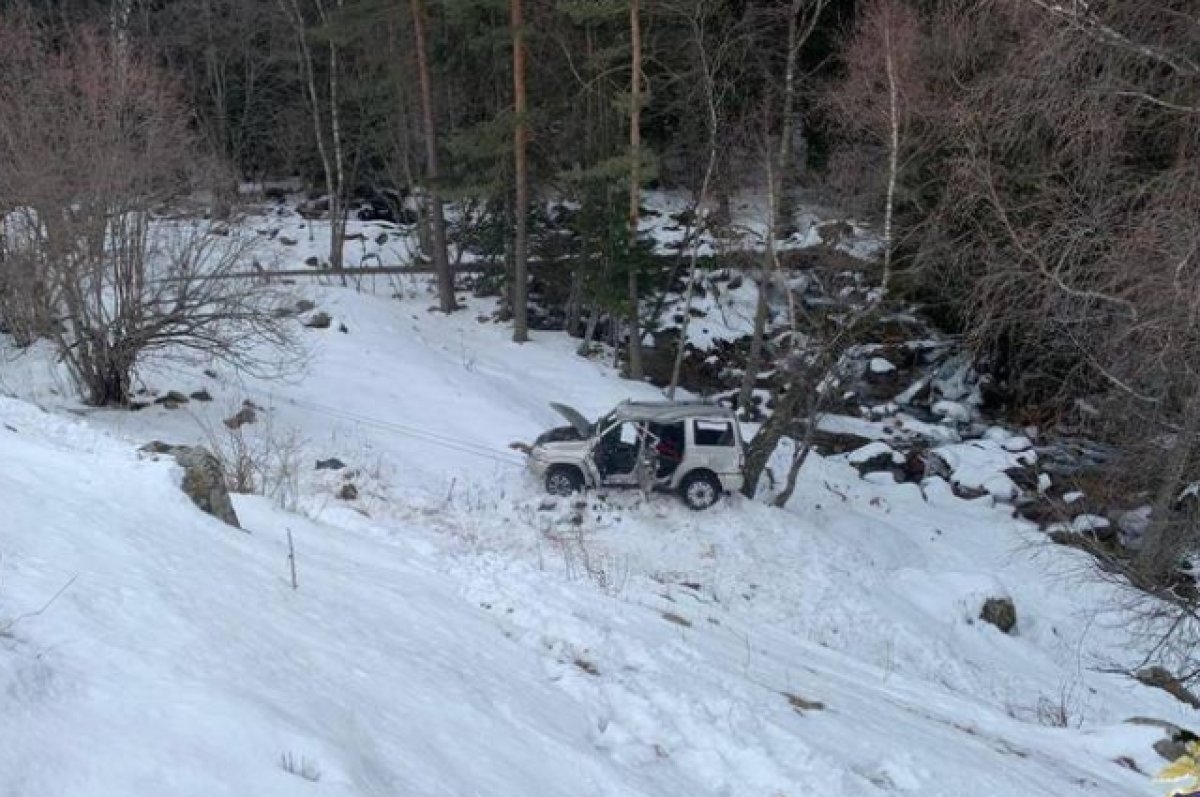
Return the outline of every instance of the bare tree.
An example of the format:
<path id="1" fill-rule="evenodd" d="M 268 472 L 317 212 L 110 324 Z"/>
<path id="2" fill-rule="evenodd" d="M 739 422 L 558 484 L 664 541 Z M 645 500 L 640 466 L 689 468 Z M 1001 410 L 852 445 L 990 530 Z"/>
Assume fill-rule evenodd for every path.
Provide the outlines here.
<path id="1" fill-rule="evenodd" d="M 699 278 L 698 267 L 701 236 L 708 230 L 711 207 L 711 192 L 722 147 L 723 126 L 727 123 L 732 96 L 735 91 L 744 33 L 736 23 L 721 26 L 715 7 L 707 0 L 687 0 L 678 11 L 687 24 L 689 43 L 695 59 L 695 74 L 698 78 L 700 103 L 704 109 L 706 153 L 705 163 L 690 214 L 690 229 L 684 240 L 688 248 L 688 279 L 683 300 L 683 314 L 671 376 L 666 392 L 667 399 L 673 399 L 680 380 L 691 317 L 690 308 Z"/>
<path id="2" fill-rule="evenodd" d="M 0 284 L 20 297 L 2 308 L 7 316 L 15 305 L 33 315 L 27 327 L 51 340 L 85 398 L 94 405 L 128 402 L 134 370 L 141 361 L 154 354 L 219 358 L 256 372 L 269 373 L 292 351 L 283 321 L 274 315 L 270 297 L 255 287 L 219 277 L 244 270 L 249 240 L 237 236 L 212 234 L 210 222 L 173 222 L 155 217 L 153 210 L 186 192 L 196 153 L 184 110 L 173 95 L 169 82 L 133 53 L 121 53 L 112 36 L 90 31 L 48 32 L 17 16 L 0 23 L 0 103 L 11 110 L 0 117 L 0 198 L 6 247 L 0 265 Z"/>
<path id="3" fill-rule="evenodd" d="M 778 121 L 779 136 L 773 147 L 768 143 L 764 147 L 767 151 L 764 161 L 768 175 L 767 191 L 772 196 L 770 215 L 766 218 L 765 251 L 758 278 L 758 294 L 750 349 L 738 395 L 738 410 L 745 418 L 753 414 L 753 390 L 763 363 L 765 338 L 770 315 L 769 299 L 770 285 L 777 268 L 776 242 L 780 231 L 779 224 L 790 222 L 790 203 L 787 198 L 794 143 L 795 108 L 798 90 L 798 59 L 803 48 L 810 39 L 828 0 L 793 0 L 789 6 L 782 92 L 774 96 L 768 95 L 764 101 L 756 122 L 761 140 L 767 142 L 773 140 L 770 132 Z"/>
<path id="4" fill-rule="evenodd" d="M 861 10 L 842 55 L 845 66 L 845 79 L 834 84 L 825 96 L 825 103 L 842 135 L 852 140 L 852 146 L 869 149 L 878 148 L 884 151 L 883 197 L 882 272 L 880 290 L 885 297 L 891 287 L 893 266 L 895 205 L 901 171 L 918 150 L 918 121 L 927 100 L 918 72 L 917 56 L 921 44 L 920 19 L 905 0 L 874 0 Z M 859 157 L 872 161 L 869 153 L 860 152 Z"/>
<path id="5" fill-rule="evenodd" d="M 744 419 L 754 416 L 753 393 L 765 358 L 764 351 L 770 313 L 770 298 L 773 282 L 778 269 L 777 232 L 776 224 L 778 217 L 777 198 L 782 190 L 776 159 L 776 151 L 771 145 L 771 137 L 766 131 L 768 114 L 764 113 L 760 118 L 763 158 L 767 174 L 767 192 L 769 199 L 765 217 L 764 251 L 757 280 L 757 292 L 754 321 L 750 346 L 737 399 L 737 409 Z"/>
<path id="6" fill-rule="evenodd" d="M 1175 563 L 1200 541 L 1200 530 L 1180 500 L 1200 478 L 1200 344 L 1195 335 L 1200 291 L 1200 113 L 1200 88 L 1192 61 L 1200 26 L 1195 19 L 1153 2 L 1075 5 L 1018 0 L 941 8 L 929 18 L 932 45 L 916 48 L 920 81 L 934 99 L 921 119 L 931 144 L 909 186 L 930 212 L 917 219 L 896 210 L 925 286 L 964 313 L 966 340 L 991 361 L 1009 389 L 1022 400 L 1070 401 L 1083 393 L 1097 410 L 1090 431 L 1116 443 L 1124 455 L 1112 464 L 1150 496 L 1151 520 L 1128 567 L 1129 576 L 1149 590 L 1163 589 L 1180 579 Z M 900 81 L 901 110 L 912 98 Z M 898 185 L 908 181 L 901 156 Z"/>
<path id="7" fill-rule="evenodd" d="M 327 36 L 326 51 L 326 86 L 322 94 L 310 37 L 309 25 L 300 0 L 279 0 L 280 8 L 288 22 L 297 46 L 313 128 L 315 140 L 325 179 L 329 208 L 331 236 L 329 259 L 331 268 L 339 270 L 343 268 L 346 216 L 346 172 L 340 102 L 340 87 L 341 71 L 339 47 L 335 37 Z M 331 16 L 324 0 L 312 0 L 318 23 L 328 28 Z M 335 0 L 339 9 L 344 0 Z"/>
<path id="8" fill-rule="evenodd" d="M 799 60 L 802 49 L 814 32 L 830 0 L 791 0 L 787 8 L 787 31 L 780 122 L 779 147 L 777 169 L 780 176 L 780 193 L 775 223 L 777 229 L 787 229 L 792 223 L 792 206 L 790 191 L 797 122 L 796 106 L 799 93 L 800 72 Z"/>
<path id="9" fill-rule="evenodd" d="M 760 479 L 770 459 L 785 436 L 792 439 L 792 455 L 784 487 L 772 501 L 775 506 L 784 507 L 794 491 L 800 471 L 810 452 L 821 421 L 849 368 L 844 356 L 878 314 L 880 305 L 878 294 L 862 297 L 850 291 L 836 305 L 809 309 L 789 289 L 785 288 L 790 328 L 784 334 L 786 342 L 776 364 L 780 378 L 776 389 L 771 414 L 747 447 L 743 492 L 749 498 L 755 497 Z M 772 158 L 768 154 L 768 224 L 778 217 L 776 204 L 780 201 L 779 184 L 772 170 Z M 774 260 L 776 250 L 770 244 L 768 254 Z"/>

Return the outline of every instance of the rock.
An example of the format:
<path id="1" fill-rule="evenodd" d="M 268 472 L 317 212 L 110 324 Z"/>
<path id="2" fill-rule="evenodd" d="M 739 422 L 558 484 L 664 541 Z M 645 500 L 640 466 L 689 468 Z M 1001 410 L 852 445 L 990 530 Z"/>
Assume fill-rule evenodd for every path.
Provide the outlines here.
<path id="1" fill-rule="evenodd" d="M 890 447 L 881 442 L 873 442 L 852 452 L 848 458 L 849 463 L 859 472 L 860 477 L 872 472 L 890 472 L 895 466 L 903 464 L 903 458 Z"/>
<path id="2" fill-rule="evenodd" d="M 212 369 L 205 369 L 203 372 L 205 376 L 210 378 L 215 379 L 219 376 L 216 371 Z"/>
<path id="3" fill-rule="evenodd" d="M 321 263 L 320 264 L 320 259 L 316 256 L 310 256 L 305 259 L 304 263 L 307 267 L 314 268 L 319 268 Z"/>
<path id="4" fill-rule="evenodd" d="M 197 446 L 174 446 L 157 440 L 141 448 L 145 452 L 171 455 L 184 471 L 181 489 L 198 508 L 229 525 L 240 529 L 240 523 L 232 504 L 226 484 L 224 471 L 219 460 L 207 449 Z"/>
<path id="5" fill-rule="evenodd" d="M 1187 742 L 1183 741 L 1177 741 L 1173 738 L 1169 737 L 1165 737 L 1153 743 L 1152 747 L 1156 753 L 1166 760 L 1172 762 L 1187 753 Z"/>
<path id="6" fill-rule="evenodd" d="M 154 403 L 162 406 L 167 409 L 176 409 L 189 401 L 188 397 L 181 392 L 172 390 L 165 395 L 155 399 Z"/>
<path id="7" fill-rule="evenodd" d="M 871 439 L 846 432 L 833 432 L 817 429 L 812 436 L 814 448 L 824 455 L 835 455 L 853 451 L 861 448 L 871 443 Z"/>
<path id="8" fill-rule="evenodd" d="M 296 302 L 295 307 L 296 312 L 301 313 L 309 312 L 315 309 L 316 305 L 312 300 L 302 299 Z"/>
<path id="9" fill-rule="evenodd" d="M 1163 758 L 1168 761 L 1173 761 L 1187 753 L 1186 744 L 1200 740 L 1195 733 L 1166 721 L 1152 718 L 1140 717 L 1133 717 L 1126 720 L 1125 723 L 1159 728 L 1165 732 L 1165 736 L 1153 744 L 1153 749 Z"/>
<path id="10" fill-rule="evenodd" d="M 889 374 L 896 370 L 896 366 L 884 357 L 872 357 L 868 363 L 868 370 L 870 374 L 879 375 Z"/>
<path id="11" fill-rule="evenodd" d="M 341 486 L 337 494 L 337 497 L 342 500 L 351 501 L 358 499 L 358 491 L 356 487 L 353 483 L 346 483 Z"/>
<path id="12" fill-rule="evenodd" d="M 317 329 L 325 329 L 331 327 L 332 319 L 328 313 L 322 311 L 315 314 L 302 323 L 305 327 Z"/>
<path id="13" fill-rule="evenodd" d="M 1200 709 L 1200 700 L 1173 675 L 1166 668 L 1159 666 L 1152 666 L 1136 673 L 1137 680 L 1145 685 L 1163 690 L 1180 701 L 1196 709 Z"/>
<path id="14" fill-rule="evenodd" d="M 387 233 L 381 233 L 375 237 L 375 242 L 378 246 L 382 246 L 386 244 L 388 240 L 388 236 Z"/>
<path id="15" fill-rule="evenodd" d="M 318 460 L 316 463 L 316 470 L 340 470 L 346 467 L 345 463 L 335 457 L 334 457 L 323 460 Z"/>
<path id="16" fill-rule="evenodd" d="M 993 625 L 1006 634 L 1011 634 L 1017 626 L 1017 615 L 1015 605 L 1011 598 L 1003 598 L 990 598 L 986 600 L 979 615 L 980 619 Z"/>
<path id="17" fill-rule="evenodd" d="M 928 476 L 934 473 L 926 456 L 926 452 L 920 449 L 911 449 L 904 454 L 904 463 L 894 471 L 899 481 L 919 484 Z"/>
<path id="18" fill-rule="evenodd" d="M 1033 493 L 1038 492 L 1040 482 L 1038 473 L 1032 466 L 1028 465 L 1023 467 L 1019 466 L 1006 469 L 1004 473 L 1022 490 Z"/>
<path id="19" fill-rule="evenodd" d="M 190 394 L 190 399 L 200 402 L 210 402 L 213 400 L 211 394 L 205 389 L 200 389 Z"/>
<path id="20" fill-rule="evenodd" d="M 983 487 L 969 486 L 961 484 L 956 482 L 952 482 L 951 487 L 954 495 L 964 500 L 976 500 L 990 495 L 989 491 Z"/>
<path id="21" fill-rule="evenodd" d="M 231 430 L 237 430 L 242 426 L 247 424 L 254 423 L 257 419 L 257 414 L 254 406 L 248 403 L 244 403 L 241 409 L 234 415 L 228 418 L 223 421 L 224 425 Z"/>
<path id="22" fill-rule="evenodd" d="M 280 235 L 277 239 L 280 244 L 287 246 L 293 246 L 297 245 L 298 241 L 294 239 L 287 236 Z"/>

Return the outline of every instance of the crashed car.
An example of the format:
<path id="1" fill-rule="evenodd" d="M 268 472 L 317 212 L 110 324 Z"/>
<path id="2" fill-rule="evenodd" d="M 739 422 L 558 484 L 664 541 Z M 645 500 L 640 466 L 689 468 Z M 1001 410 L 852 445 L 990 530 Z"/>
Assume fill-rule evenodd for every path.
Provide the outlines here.
<path id="1" fill-rule="evenodd" d="M 712 404 L 699 402 L 623 402 L 593 424 L 568 405 L 550 403 L 570 424 L 543 432 L 526 451 L 529 468 L 543 480 L 548 493 L 562 497 L 588 488 L 635 488 L 678 492 L 687 506 L 697 511 L 713 506 L 723 493 L 738 491 L 743 485 L 744 452 L 739 426 L 732 410 Z"/>

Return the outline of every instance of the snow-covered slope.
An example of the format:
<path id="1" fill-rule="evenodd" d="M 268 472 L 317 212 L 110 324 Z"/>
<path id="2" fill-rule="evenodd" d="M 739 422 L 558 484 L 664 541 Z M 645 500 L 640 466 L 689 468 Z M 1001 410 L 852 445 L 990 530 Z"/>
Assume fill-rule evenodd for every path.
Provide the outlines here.
<path id="1" fill-rule="evenodd" d="M 0 398 L 0 624 L 59 598 L 0 637 L 0 786 L 11 795 L 299 794 L 594 795 L 1121 795 L 1162 793 L 1145 775 L 1162 764 L 1150 748 L 1160 731 L 1123 722 L 1139 714 L 1188 725 L 1190 712 L 1162 694 L 1098 670 L 1137 660 L 1120 628 L 1092 610 L 1113 603 L 1111 588 L 1088 580 L 1080 553 L 1032 545 L 1031 530 L 989 497 L 965 502 L 937 479 L 921 490 L 879 474 L 862 481 L 844 457 L 811 457 L 787 511 L 735 498 L 704 514 L 690 513 L 671 497 L 611 496 L 550 508 L 508 445 L 559 422 L 545 402 L 560 399 L 594 415 L 622 398 L 655 395 L 574 354 L 572 340 L 546 332 L 522 347 L 507 342 L 505 328 L 478 319 L 486 305 L 446 318 L 430 313 L 427 293 L 385 286 L 379 296 L 338 288 L 312 289 L 311 297 L 334 318 L 330 329 L 302 329 L 313 353 L 306 371 L 287 383 L 259 383 L 197 366 L 149 372 L 148 388 L 209 391 L 215 401 L 129 412 L 83 411 L 64 397 L 51 363 L 35 353 L 4 366 L 2 388 L 53 409 L 86 414 L 86 423 Z M 170 464 L 138 457 L 134 446 L 152 439 L 229 442 L 220 421 L 248 399 L 265 409 L 242 435 L 286 453 L 287 513 L 265 498 L 237 499 L 247 535 L 200 514 L 178 491 Z M 1001 594 L 1014 598 L 1020 620 L 1012 637 L 976 619 L 983 600 Z M 301 588 L 287 584 L 286 537 L 295 538 Z M 315 782 L 284 771 L 284 756 L 320 772 Z M 315 471 L 316 459 L 343 458 L 344 471 Z M 347 480 L 360 488 L 354 501 L 333 497 Z"/>

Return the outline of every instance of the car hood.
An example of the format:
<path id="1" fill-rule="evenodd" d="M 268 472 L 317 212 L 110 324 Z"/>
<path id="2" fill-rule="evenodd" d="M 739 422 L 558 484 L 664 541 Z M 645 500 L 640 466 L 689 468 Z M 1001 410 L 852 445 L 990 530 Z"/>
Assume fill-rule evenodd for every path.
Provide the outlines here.
<path id="1" fill-rule="evenodd" d="M 550 406 L 565 418 L 577 432 L 582 440 L 590 436 L 591 425 L 582 414 L 573 408 L 567 405 L 550 401 Z"/>

